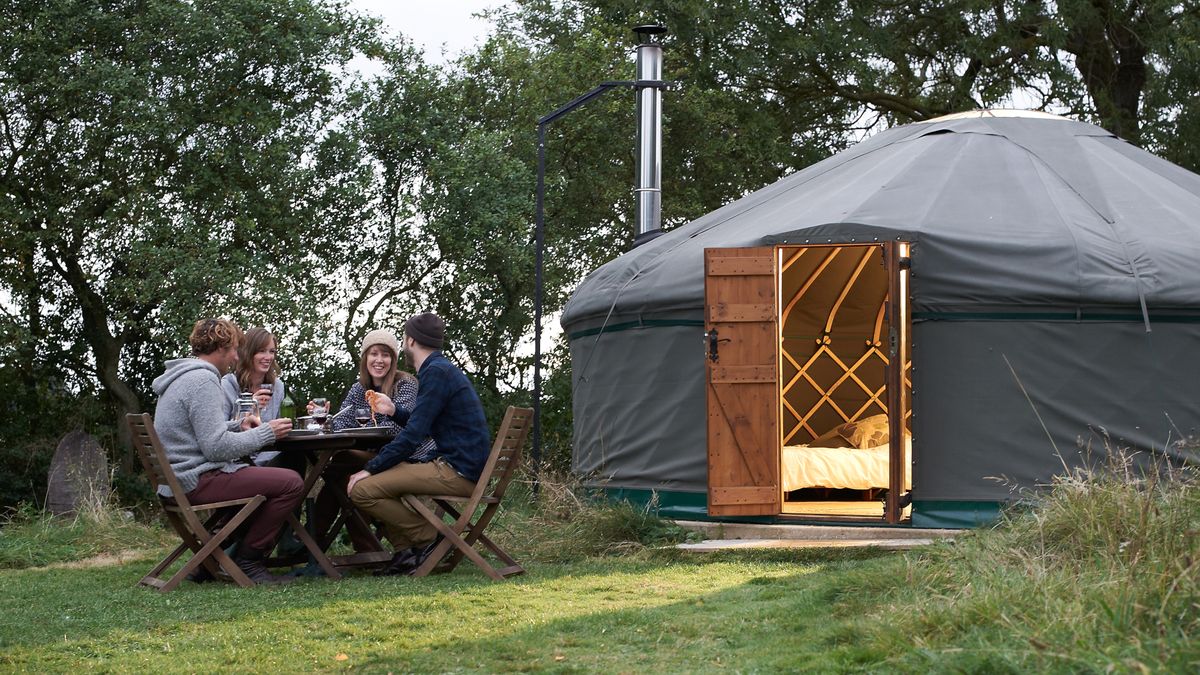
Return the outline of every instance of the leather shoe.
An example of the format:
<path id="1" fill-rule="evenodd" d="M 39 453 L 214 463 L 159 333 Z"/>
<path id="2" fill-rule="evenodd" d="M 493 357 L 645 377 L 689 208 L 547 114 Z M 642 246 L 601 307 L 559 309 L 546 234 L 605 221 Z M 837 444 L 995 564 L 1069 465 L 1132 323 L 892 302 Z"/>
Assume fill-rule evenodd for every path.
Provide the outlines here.
<path id="1" fill-rule="evenodd" d="M 425 563 L 434 550 L 443 539 L 440 535 L 427 544 L 421 547 L 416 547 L 417 549 L 412 561 L 411 568 L 405 574 L 411 575 L 420 567 Z"/>
<path id="2" fill-rule="evenodd" d="M 426 561 L 443 538 L 440 535 L 425 545 L 409 547 L 395 553 L 390 563 L 385 567 L 375 572 L 374 576 L 410 575 Z"/>
<path id="3" fill-rule="evenodd" d="M 374 576 L 384 576 L 407 575 L 419 565 L 415 561 L 421 549 L 417 547 L 410 547 L 395 552 L 390 562 L 384 567 L 374 572 Z"/>
<path id="4" fill-rule="evenodd" d="M 444 537 L 440 535 L 424 546 L 418 554 L 418 559 L 414 568 L 418 567 L 425 563 L 436 547 L 443 541 Z"/>
<path id="5" fill-rule="evenodd" d="M 203 583 L 215 581 L 215 577 L 213 575 L 204 565 L 200 565 L 186 577 L 188 581 L 196 583 Z"/>
<path id="6" fill-rule="evenodd" d="M 289 583 L 295 580 L 294 578 L 274 575 L 267 569 L 261 557 L 237 557 L 233 560 L 245 575 L 253 582 L 257 585 L 275 585 Z"/>

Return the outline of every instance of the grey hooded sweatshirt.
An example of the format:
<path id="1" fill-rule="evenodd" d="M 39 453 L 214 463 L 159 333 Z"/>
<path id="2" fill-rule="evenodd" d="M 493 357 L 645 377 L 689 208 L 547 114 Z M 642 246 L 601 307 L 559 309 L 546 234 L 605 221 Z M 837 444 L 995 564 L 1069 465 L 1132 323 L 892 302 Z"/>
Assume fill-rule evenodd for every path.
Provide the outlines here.
<path id="1" fill-rule="evenodd" d="M 152 387 L 158 398 L 153 424 L 164 447 L 169 462 L 185 493 L 194 490 L 201 474 L 214 470 L 231 473 L 247 466 L 235 461 L 274 441 L 274 432 L 268 424 L 242 432 L 237 422 L 229 421 L 224 414 L 224 399 L 218 369 L 197 357 L 166 361 L 166 371 L 153 382 Z M 158 494 L 168 497 L 173 496 L 168 486 L 159 486 Z"/>

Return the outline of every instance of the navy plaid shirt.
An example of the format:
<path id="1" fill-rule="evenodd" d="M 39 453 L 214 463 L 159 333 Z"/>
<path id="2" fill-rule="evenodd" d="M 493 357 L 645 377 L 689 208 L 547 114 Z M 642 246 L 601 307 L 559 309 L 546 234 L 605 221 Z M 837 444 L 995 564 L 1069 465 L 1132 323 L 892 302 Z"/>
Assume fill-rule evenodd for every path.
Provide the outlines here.
<path id="1" fill-rule="evenodd" d="M 419 386 L 415 405 L 410 412 L 397 407 L 394 419 L 405 428 L 365 466 L 366 471 L 374 475 L 410 458 L 426 437 L 432 437 L 436 445 L 433 458 L 445 460 L 458 474 L 471 481 L 478 480 L 490 452 L 490 434 L 480 399 L 464 374 L 444 357 L 440 351 L 434 351 L 425 361 L 418 372 Z"/>

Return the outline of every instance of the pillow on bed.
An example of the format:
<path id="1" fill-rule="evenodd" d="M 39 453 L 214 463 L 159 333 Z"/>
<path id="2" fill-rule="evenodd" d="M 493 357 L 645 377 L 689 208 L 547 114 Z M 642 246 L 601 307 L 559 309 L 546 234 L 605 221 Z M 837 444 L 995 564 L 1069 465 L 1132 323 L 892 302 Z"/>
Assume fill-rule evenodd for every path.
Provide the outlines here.
<path id="1" fill-rule="evenodd" d="M 855 447 L 848 433 L 844 435 L 841 430 L 848 425 L 841 425 L 812 440 L 808 445 L 812 447 L 839 448 Z"/>
<path id="2" fill-rule="evenodd" d="M 880 446 L 887 443 L 889 439 L 889 431 L 888 418 L 886 414 L 879 414 L 845 424 L 838 428 L 839 433 L 851 442 L 853 447 L 863 449 Z"/>

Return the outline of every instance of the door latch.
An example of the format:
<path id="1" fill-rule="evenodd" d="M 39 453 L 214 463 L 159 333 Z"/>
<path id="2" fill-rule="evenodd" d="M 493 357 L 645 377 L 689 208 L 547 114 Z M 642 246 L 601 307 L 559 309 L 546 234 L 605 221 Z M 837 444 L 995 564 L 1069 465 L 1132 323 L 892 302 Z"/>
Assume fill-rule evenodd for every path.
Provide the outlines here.
<path id="1" fill-rule="evenodd" d="M 728 338 L 718 339 L 718 329 L 714 328 L 704 333 L 704 337 L 707 348 L 707 358 L 713 362 L 719 361 L 718 347 L 719 343 L 732 341 Z"/>

